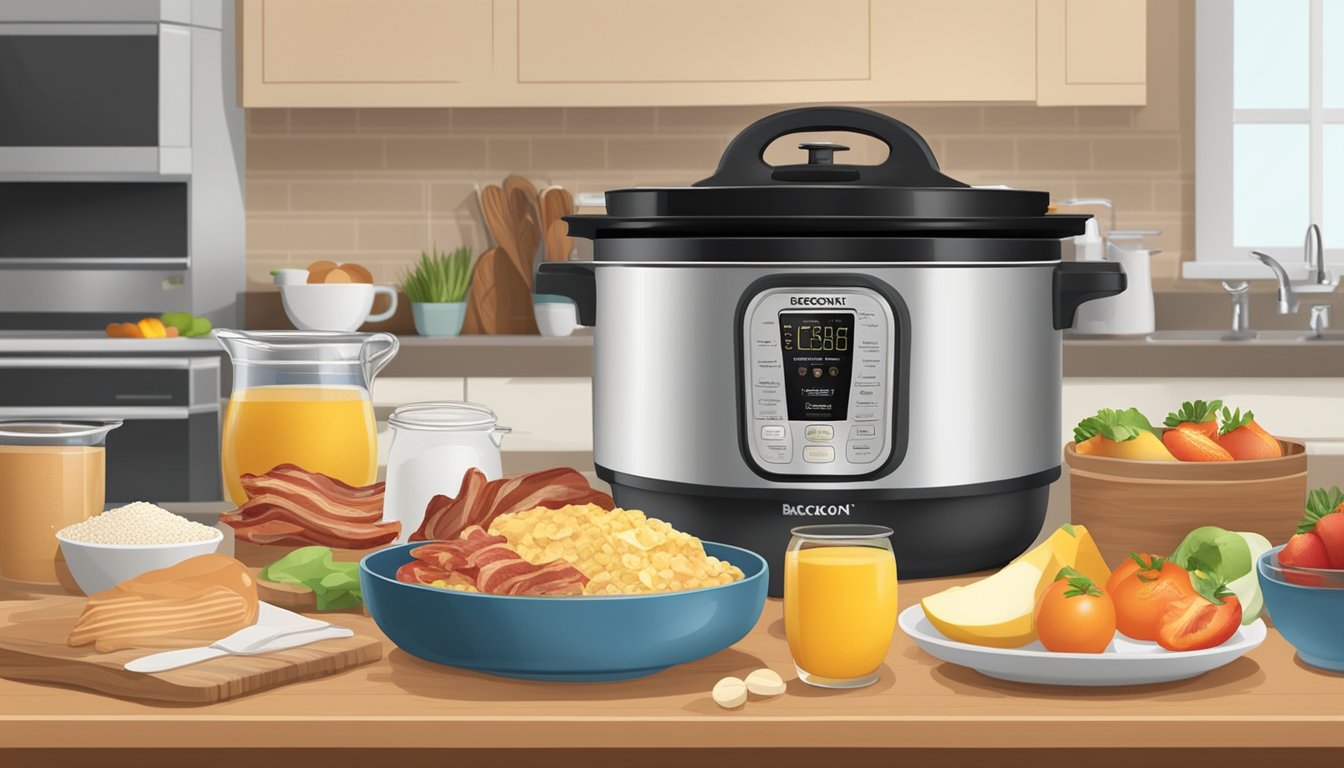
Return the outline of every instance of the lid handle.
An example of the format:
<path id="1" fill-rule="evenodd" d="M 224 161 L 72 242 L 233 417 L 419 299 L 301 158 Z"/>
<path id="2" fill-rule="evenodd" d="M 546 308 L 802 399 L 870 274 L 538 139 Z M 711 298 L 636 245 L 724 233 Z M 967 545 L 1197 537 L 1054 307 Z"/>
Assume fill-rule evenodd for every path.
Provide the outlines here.
<path id="1" fill-rule="evenodd" d="M 763 118 L 748 126 L 729 143 L 713 176 L 698 182 L 694 186 L 756 186 L 823 181 L 875 186 L 923 187 L 964 187 L 968 185 L 942 174 L 929 146 L 919 134 L 899 120 L 870 110 L 848 107 L 807 107 L 780 112 Z M 820 142 L 799 145 L 810 153 L 808 166 L 786 166 L 776 169 L 764 161 L 765 148 L 781 137 L 798 132 L 840 131 L 862 134 L 883 142 L 888 148 L 888 156 L 881 164 L 866 166 L 833 166 L 834 152 L 839 145 Z M 817 173 L 826 166 L 832 166 L 825 175 Z M 810 167 L 811 173 L 799 172 Z"/>
<path id="2" fill-rule="evenodd" d="M 829 165 L 834 163 L 834 153 L 838 151 L 849 151 L 851 147 L 832 142 L 800 142 L 797 147 L 808 152 L 807 165 Z"/>

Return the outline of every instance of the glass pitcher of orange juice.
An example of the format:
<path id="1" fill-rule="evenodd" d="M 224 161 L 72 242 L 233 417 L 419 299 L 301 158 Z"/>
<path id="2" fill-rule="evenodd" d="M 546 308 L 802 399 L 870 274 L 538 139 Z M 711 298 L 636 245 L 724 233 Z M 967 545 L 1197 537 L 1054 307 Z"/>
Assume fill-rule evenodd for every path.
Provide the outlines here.
<path id="1" fill-rule="evenodd" d="M 881 525 L 807 525 L 792 529 L 793 536 L 785 555 L 784 604 L 786 637 L 801 681 L 821 687 L 844 688 L 862 687 L 876 682 L 895 630 L 897 618 L 897 569 L 889 538 L 894 531 Z"/>
<path id="2" fill-rule="evenodd" d="M 221 451 L 222 473 L 228 498 L 237 505 L 247 500 L 239 476 L 266 473 L 279 464 L 292 464 L 357 486 L 372 483 L 376 478 L 378 461 L 376 425 L 370 396 L 374 377 L 394 357 L 400 342 L 390 333 L 258 332 L 219 330 L 214 334 L 231 357 L 234 372 L 233 387 L 224 420 Z"/>

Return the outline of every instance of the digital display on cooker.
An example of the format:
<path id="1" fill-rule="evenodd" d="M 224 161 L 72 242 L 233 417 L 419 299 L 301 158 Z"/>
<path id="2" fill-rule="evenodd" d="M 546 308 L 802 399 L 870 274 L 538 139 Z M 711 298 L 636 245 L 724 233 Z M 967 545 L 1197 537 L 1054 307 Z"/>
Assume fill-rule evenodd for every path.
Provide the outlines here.
<path id="1" fill-rule="evenodd" d="M 846 421 L 852 368 L 855 313 L 847 312 L 780 312 L 779 319 L 784 367 L 785 392 L 789 421 Z"/>

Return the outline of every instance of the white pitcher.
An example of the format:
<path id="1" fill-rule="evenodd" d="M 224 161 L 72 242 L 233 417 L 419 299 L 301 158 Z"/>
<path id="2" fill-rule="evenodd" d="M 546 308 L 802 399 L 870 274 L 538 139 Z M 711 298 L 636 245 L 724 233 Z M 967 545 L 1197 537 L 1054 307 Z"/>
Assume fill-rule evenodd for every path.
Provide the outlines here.
<path id="1" fill-rule="evenodd" d="M 1156 230 L 1139 231 L 1114 231 L 1107 234 L 1106 258 L 1122 265 L 1127 277 L 1127 286 L 1124 292 L 1112 297 L 1087 302 L 1078 308 L 1074 326 L 1075 332 L 1083 334 L 1136 335 L 1152 333 L 1155 329 L 1155 315 L 1151 276 L 1151 257 L 1162 251 L 1145 247 L 1144 237 L 1159 234 Z"/>

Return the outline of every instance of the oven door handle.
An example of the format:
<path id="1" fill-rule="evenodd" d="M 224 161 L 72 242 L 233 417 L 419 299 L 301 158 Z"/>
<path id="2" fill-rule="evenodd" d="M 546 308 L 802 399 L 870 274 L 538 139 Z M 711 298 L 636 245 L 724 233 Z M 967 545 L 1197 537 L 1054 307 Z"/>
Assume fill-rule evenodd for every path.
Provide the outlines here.
<path id="1" fill-rule="evenodd" d="M 141 420 L 186 420 L 194 413 L 219 410 L 216 405 L 201 406 L 24 406 L 0 407 L 0 419 L 12 420 L 21 419 L 46 420 L 119 419 L 124 421 Z"/>

